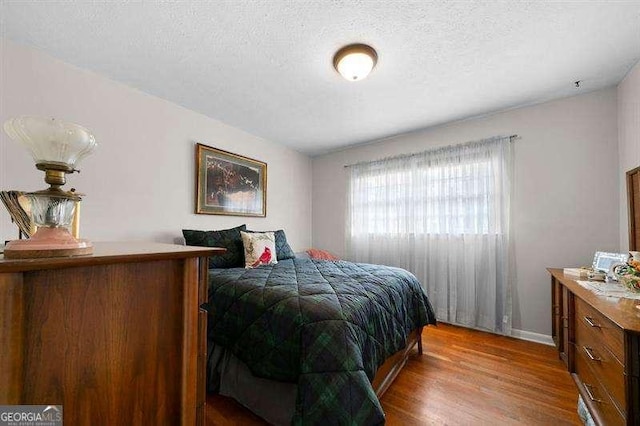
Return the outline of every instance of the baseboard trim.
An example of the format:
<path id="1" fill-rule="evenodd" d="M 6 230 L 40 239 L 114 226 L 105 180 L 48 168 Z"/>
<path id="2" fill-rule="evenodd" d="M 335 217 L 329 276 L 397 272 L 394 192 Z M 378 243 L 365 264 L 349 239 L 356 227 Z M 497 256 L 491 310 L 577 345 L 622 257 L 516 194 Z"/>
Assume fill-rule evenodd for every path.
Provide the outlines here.
<path id="1" fill-rule="evenodd" d="M 444 321 L 437 320 L 440 323 L 444 323 L 449 324 L 455 326 L 467 328 L 484 332 L 496 334 L 504 335 L 518 339 L 523 340 L 544 344 L 544 345 L 555 346 L 555 344 L 551 336 L 527 331 L 516 329 L 512 329 L 509 335 L 494 332 L 486 329 L 471 327 L 466 325 L 451 323 Z"/>
<path id="2" fill-rule="evenodd" d="M 516 329 L 512 329 L 511 336 L 515 338 L 523 340 L 530 341 L 543 344 L 553 346 L 554 344 L 553 340 L 551 336 L 532 332 L 521 330 Z"/>

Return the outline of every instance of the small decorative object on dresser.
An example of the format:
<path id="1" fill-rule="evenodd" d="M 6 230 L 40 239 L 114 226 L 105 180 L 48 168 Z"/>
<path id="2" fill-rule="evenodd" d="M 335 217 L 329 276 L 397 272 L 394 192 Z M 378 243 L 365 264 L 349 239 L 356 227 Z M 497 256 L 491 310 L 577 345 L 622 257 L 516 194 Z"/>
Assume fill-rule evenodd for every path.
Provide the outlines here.
<path id="1" fill-rule="evenodd" d="M 598 271 L 606 273 L 610 272 L 612 265 L 619 263 L 623 263 L 627 261 L 628 257 L 628 253 L 619 253 L 599 252 L 599 251 L 595 253 L 592 268 L 594 271 Z"/>
<path id="2" fill-rule="evenodd" d="M 61 188 L 66 182 L 66 174 L 77 172 L 77 166 L 84 157 L 92 152 L 97 145 L 94 136 L 86 129 L 78 125 L 48 118 L 24 116 L 5 121 L 4 128 L 10 138 L 24 145 L 30 152 L 36 164 L 36 168 L 45 172 L 45 182 L 50 185 L 47 189 L 25 194 L 29 201 L 31 222 L 39 228 L 28 240 L 16 240 L 8 243 L 4 254 L 6 258 L 33 258 L 84 255 L 92 253 L 93 247 L 89 241 L 76 239 L 67 229 L 72 223 L 80 198 L 73 188 L 69 191 L 65 191 Z"/>
<path id="3" fill-rule="evenodd" d="M 552 296 L 552 335 L 561 357 L 567 367 L 590 414 L 598 425 L 640 425 L 640 317 L 636 308 L 637 300 L 626 298 L 613 298 L 600 296 L 574 281 L 575 277 L 564 274 L 561 269 L 547 269 L 551 274 Z"/>
<path id="4" fill-rule="evenodd" d="M 577 278 L 583 278 L 581 279 L 587 278 L 592 271 L 592 268 L 580 267 L 578 268 L 564 268 L 563 271 L 565 275 L 569 275 L 573 276 Z"/>
<path id="5" fill-rule="evenodd" d="M 21 240 L 23 236 L 27 238 L 31 236 L 33 232 L 31 219 L 30 216 L 23 206 L 28 202 L 23 191 L 0 191 L 0 200 L 4 205 L 10 216 L 13 223 L 17 225 L 19 230 L 18 235 Z"/>
<path id="6" fill-rule="evenodd" d="M 196 214 L 232 215 L 266 217 L 267 164 L 263 162 L 200 144 L 196 144 L 196 162 L 197 166 L 196 185 Z"/>
<path id="7" fill-rule="evenodd" d="M 631 291 L 640 293 L 640 261 L 633 258 L 630 258 L 626 264 L 619 264 L 614 267 L 613 271 L 616 277 L 621 284 Z"/>
<path id="8" fill-rule="evenodd" d="M 64 406 L 64 424 L 83 426 L 131 424 L 148 425 L 203 425 L 204 421 L 207 313 L 201 306 L 207 302 L 207 277 L 208 257 L 223 253 L 224 249 L 149 243 L 96 243 L 93 255 L 79 257 L 18 260 L 0 259 L 0 404 L 20 405 L 53 404 Z"/>

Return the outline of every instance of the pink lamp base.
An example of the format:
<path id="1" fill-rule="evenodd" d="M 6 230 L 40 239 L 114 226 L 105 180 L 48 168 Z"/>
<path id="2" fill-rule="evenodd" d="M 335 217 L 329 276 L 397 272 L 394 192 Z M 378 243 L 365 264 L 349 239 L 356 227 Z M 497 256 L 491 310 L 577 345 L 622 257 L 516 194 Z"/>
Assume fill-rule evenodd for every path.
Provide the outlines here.
<path id="1" fill-rule="evenodd" d="M 36 232 L 31 238 L 24 240 L 17 240 L 11 241 L 5 246 L 4 255 L 5 259 L 18 259 L 74 256 L 93 254 L 93 245 L 89 240 L 75 239 L 70 233 L 67 228 L 61 227 L 57 228 L 41 227 Z"/>

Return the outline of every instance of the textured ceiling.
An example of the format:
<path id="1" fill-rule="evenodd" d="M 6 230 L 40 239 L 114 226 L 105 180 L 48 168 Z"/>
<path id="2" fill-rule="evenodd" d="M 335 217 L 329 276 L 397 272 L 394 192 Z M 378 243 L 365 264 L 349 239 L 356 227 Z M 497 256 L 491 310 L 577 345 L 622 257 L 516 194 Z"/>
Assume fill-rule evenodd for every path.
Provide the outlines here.
<path id="1" fill-rule="evenodd" d="M 22 1 L 0 0 L 4 37 L 36 47 L 67 62 L 91 70 L 265 138 L 313 155 L 442 123 L 588 91 L 617 84 L 640 58 L 640 0 L 628 1 L 549 2 L 495 1 L 285 1 L 281 0 L 263 1 Z M 332 68 L 332 55 L 339 48 L 354 41 L 372 44 L 380 54 L 377 67 L 367 79 L 357 83 L 345 82 Z M 574 80 L 583 80 L 581 89 L 574 88 Z"/>

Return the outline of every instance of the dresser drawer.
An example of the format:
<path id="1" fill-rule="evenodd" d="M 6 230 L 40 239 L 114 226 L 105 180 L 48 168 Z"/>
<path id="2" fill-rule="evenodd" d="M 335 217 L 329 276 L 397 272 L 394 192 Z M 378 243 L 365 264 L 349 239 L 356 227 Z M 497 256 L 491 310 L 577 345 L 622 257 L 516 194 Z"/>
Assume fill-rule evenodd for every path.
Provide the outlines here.
<path id="1" fill-rule="evenodd" d="M 582 324 L 592 330 L 597 338 L 596 340 L 603 342 L 622 365 L 624 362 L 624 336 L 623 331 L 603 315 L 585 302 L 576 297 L 575 302 L 575 314 L 576 326 Z"/>
<path id="2" fill-rule="evenodd" d="M 611 396 L 622 413 L 626 411 L 625 394 L 624 367 L 603 343 L 599 338 L 599 332 L 582 321 L 577 321 L 575 331 L 575 344 L 577 352 L 581 352 L 586 362 L 591 368 L 594 375 L 600 382 L 610 396 Z"/>
<path id="3" fill-rule="evenodd" d="M 595 376 L 590 367 L 584 352 L 576 351 L 575 362 L 575 366 L 576 374 L 584 389 L 583 398 L 587 404 L 591 406 L 595 412 L 591 413 L 600 421 L 595 423 L 606 425 L 625 425 L 626 421 L 623 415 L 617 408 L 604 388 Z"/>

